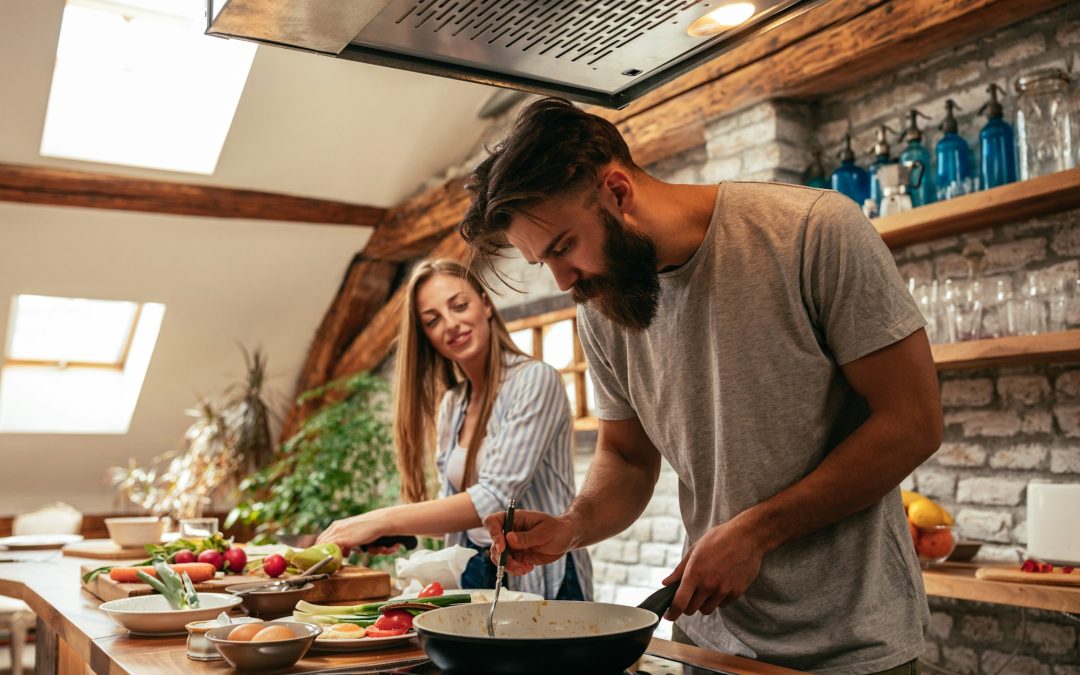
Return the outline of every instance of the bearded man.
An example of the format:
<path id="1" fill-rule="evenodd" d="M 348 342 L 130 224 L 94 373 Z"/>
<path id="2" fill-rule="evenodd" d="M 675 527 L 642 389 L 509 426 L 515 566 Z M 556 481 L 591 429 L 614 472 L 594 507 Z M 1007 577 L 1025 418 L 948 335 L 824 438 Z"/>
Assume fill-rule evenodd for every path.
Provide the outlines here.
<path id="1" fill-rule="evenodd" d="M 920 312 L 906 291 L 887 248 L 857 205 L 838 193 L 771 183 L 670 184 L 652 177 L 636 165 L 615 126 L 560 99 L 542 99 L 523 110 L 511 132 L 473 172 L 468 184 L 474 199 L 459 229 L 479 259 L 492 263 L 502 250 L 514 246 L 529 263 L 546 265 L 561 289 L 571 291 L 579 305 L 577 325 L 595 387 L 599 433 L 596 453 L 581 493 L 564 515 L 518 511 L 512 533 L 504 540 L 499 513 L 485 520 L 498 551 L 509 546 L 508 571 L 519 574 L 628 528 L 647 506 L 664 456 L 678 475 L 680 507 L 687 534 L 684 558 L 663 583 L 681 583 L 670 611 L 675 639 L 796 669 L 841 675 L 917 671 L 929 615 L 920 571 L 901 504 L 898 483 L 940 446 L 943 424 L 936 374 Z"/>

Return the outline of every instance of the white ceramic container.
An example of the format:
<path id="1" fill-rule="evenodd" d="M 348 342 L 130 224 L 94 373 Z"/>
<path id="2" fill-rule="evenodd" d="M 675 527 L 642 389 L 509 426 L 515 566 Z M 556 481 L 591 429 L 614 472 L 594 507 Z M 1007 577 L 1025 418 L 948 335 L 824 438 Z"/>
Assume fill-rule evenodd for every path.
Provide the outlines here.
<path id="1" fill-rule="evenodd" d="M 120 547 L 131 548 L 160 543 L 164 532 L 166 523 L 165 519 L 158 517 L 117 517 L 115 518 L 106 518 L 105 523 L 111 540 Z"/>
<path id="2" fill-rule="evenodd" d="M 186 625 L 190 622 L 213 619 L 221 613 L 239 605 L 243 599 L 228 594 L 210 593 L 198 593 L 200 608 L 178 610 L 172 608 L 164 597 L 158 594 L 125 598 L 102 603 L 99 608 L 113 620 L 136 635 L 161 635 L 186 634 Z"/>

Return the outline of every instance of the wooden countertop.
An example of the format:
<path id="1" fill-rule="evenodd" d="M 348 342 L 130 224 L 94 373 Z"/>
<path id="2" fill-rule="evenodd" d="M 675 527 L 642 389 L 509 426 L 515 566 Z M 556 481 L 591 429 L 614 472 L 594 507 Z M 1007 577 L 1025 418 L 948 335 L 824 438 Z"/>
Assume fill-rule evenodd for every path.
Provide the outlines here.
<path id="1" fill-rule="evenodd" d="M 977 569 L 989 565 L 969 563 L 946 563 L 923 571 L 924 584 L 928 595 L 1065 612 L 1080 613 L 1080 587 L 1070 587 L 1031 583 L 1018 583 L 977 579 L 975 573 Z"/>
<path id="2" fill-rule="evenodd" d="M 59 636 L 72 651 L 100 675 L 132 675 L 222 673 L 235 671 L 224 661 L 199 662 L 186 659 L 186 638 L 182 636 L 154 638 L 132 636 L 97 609 L 100 601 L 79 585 L 79 567 L 84 559 L 60 556 L 58 551 L 53 557 L 32 562 L 0 563 L 0 594 L 23 599 L 35 612 L 41 621 Z M 736 674 L 759 675 L 784 675 L 797 672 L 751 660 L 653 638 L 648 651 L 662 657 Z M 363 653 L 331 654 L 311 652 L 292 669 L 284 672 L 301 673 L 334 667 L 370 665 L 421 658 L 424 654 L 417 646 Z"/>

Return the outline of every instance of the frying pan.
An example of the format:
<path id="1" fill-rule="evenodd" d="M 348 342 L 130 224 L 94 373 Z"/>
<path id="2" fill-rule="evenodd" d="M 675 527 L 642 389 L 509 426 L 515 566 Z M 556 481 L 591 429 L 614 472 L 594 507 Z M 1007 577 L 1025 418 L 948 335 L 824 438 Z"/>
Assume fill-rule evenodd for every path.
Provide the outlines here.
<path id="1" fill-rule="evenodd" d="M 652 594 L 637 607 L 595 602 L 545 600 L 500 603 L 495 613 L 495 637 L 487 636 L 486 621 L 490 603 L 478 603 L 440 608 L 416 616 L 413 623 L 425 652 L 445 672 L 455 674 L 527 675 L 545 673 L 620 673 L 639 659 L 647 647 L 661 616 L 670 606 L 678 586 L 677 582 Z"/>

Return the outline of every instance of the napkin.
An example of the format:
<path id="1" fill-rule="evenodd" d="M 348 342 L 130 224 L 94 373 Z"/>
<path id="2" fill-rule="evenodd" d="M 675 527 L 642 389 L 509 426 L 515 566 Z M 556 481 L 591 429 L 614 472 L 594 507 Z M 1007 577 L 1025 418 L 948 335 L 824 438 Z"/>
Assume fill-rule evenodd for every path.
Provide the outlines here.
<path id="1" fill-rule="evenodd" d="M 460 546 L 451 546 L 438 551 L 422 549 L 414 552 L 407 558 L 401 558 L 396 561 L 396 575 L 400 582 L 404 582 L 406 591 L 416 586 L 420 588 L 437 581 L 446 589 L 460 589 L 460 578 L 466 567 L 469 559 L 478 554 L 476 550 Z"/>

